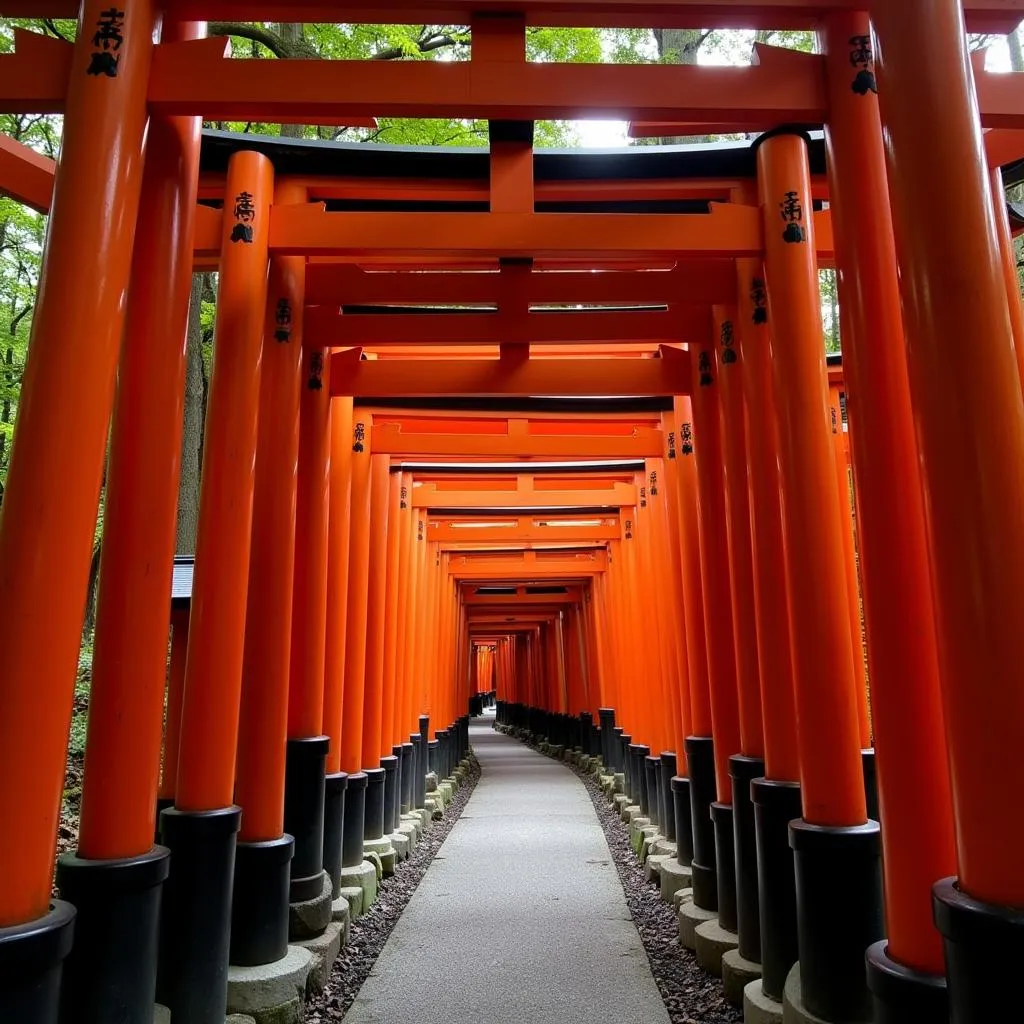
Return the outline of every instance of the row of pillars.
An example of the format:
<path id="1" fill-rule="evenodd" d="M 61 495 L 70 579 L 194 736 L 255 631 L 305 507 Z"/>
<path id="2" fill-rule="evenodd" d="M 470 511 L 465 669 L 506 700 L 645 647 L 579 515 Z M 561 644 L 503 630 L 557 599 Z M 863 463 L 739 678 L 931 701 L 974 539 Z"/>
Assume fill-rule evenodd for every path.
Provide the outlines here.
<path id="1" fill-rule="evenodd" d="M 146 0 L 127 3 L 116 77 L 87 76 L 91 34 L 79 32 L 39 299 L 0 531 L 4 711 L 0 732 L 0 1019 L 27 1023 L 152 1021 L 154 996 L 180 1021 L 223 1024 L 229 965 L 266 964 L 286 955 L 290 906 L 338 893 L 348 875 L 365 873 L 365 851 L 386 853 L 403 813 L 424 807 L 427 772 L 448 775 L 467 752 L 468 656 L 446 557 L 425 539 L 425 518 L 407 500 L 411 481 L 371 451 L 370 428 L 355 418 L 351 401 L 330 399 L 328 354 L 303 344 L 304 257 L 267 257 L 270 205 L 304 200 L 259 153 L 240 152 L 229 166 L 213 372 L 208 403 L 191 612 L 174 617 L 169 689 L 165 692 L 200 134 L 199 118 L 147 117 L 144 97 L 158 9 Z M 87 571 L 109 425 L 110 454 L 79 846 L 56 866 L 60 900 L 51 900 L 57 825 Z M 163 42 L 197 38 L 206 27 L 166 21 Z M 82 24 L 98 20 L 102 4 L 85 3 Z"/>
<path id="2" fill-rule="evenodd" d="M 1014 638 L 1024 616 L 1018 573 L 1024 566 L 1024 532 L 1004 513 L 1023 507 L 1024 419 L 1020 298 L 1000 182 L 986 171 L 960 6 L 952 3 L 886 5 L 873 18 L 837 14 L 821 37 L 828 56 L 831 120 L 827 128 L 831 203 L 839 273 L 849 425 L 857 508 L 855 561 L 840 412 L 828 385 L 822 344 L 807 145 L 797 130 L 768 133 L 757 146 L 757 201 L 765 219 L 765 261 L 737 261 L 739 304 L 715 310 L 717 345 L 693 351 L 694 395 L 678 402 L 667 461 L 668 561 L 657 511 L 630 523 L 593 595 L 598 609 L 600 728 L 593 732 L 593 706 L 579 716 L 583 752 L 600 753 L 607 767 L 620 771 L 642 810 L 677 830 L 678 860 L 692 871 L 693 901 L 737 934 L 741 957 L 762 964 L 762 994 L 781 1004 L 793 965 L 800 965 L 795 997 L 806 1020 L 962 1023 L 1004 1016 L 1016 1000 L 1013 966 L 1024 944 L 1024 874 L 1019 869 L 1016 751 L 1024 735 Z M 499 721 L 571 744 L 570 713 L 549 685 L 536 702 L 521 676 L 504 688 L 499 674 Z M 973 230 L 951 246 L 947 210 L 952 196 Z M 859 69 L 873 72 L 877 53 L 878 95 L 850 87 Z M 865 698 L 859 602 L 862 593 L 871 704 Z M 650 467 L 649 504 L 661 469 Z"/>

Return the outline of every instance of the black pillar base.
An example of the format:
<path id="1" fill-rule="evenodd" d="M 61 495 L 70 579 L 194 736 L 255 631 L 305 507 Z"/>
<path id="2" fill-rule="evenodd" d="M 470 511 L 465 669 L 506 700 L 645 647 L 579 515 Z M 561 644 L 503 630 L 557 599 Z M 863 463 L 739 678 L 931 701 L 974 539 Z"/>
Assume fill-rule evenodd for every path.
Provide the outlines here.
<path id="1" fill-rule="evenodd" d="M 659 759 L 660 769 L 659 787 L 661 832 L 669 842 L 676 842 L 677 831 L 673 796 L 670 782 L 678 770 L 675 752 L 662 752 Z"/>
<path id="2" fill-rule="evenodd" d="M 646 754 L 644 761 L 645 782 L 647 795 L 647 815 L 653 825 L 660 826 L 661 819 L 660 808 L 660 794 L 659 790 L 660 778 L 660 759 Z"/>
<path id="3" fill-rule="evenodd" d="M 294 837 L 285 835 L 276 840 L 251 843 L 239 842 L 236 849 L 231 916 L 230 963 L 237 966 L 257 966 L 276 962 L 286 955 L 288 945 L 290 876 L 294 847 Z"/>
<path id="4" fill-rule="evenodd" d="M 417 733 L 410 736 L 412 751 L 410 763 L 410 780 L 411 802 L 410 809 L 418 809 L 420 805 L 420 792 L 422 788 L 424 805 L 425 807 L 426 787 L 426 750 L 421 735 Z"/>
<path id="5" fill-rule="evenodd" d="M 754 809 L 757 858 L 759 907 L 762 959 L 762 988 L 768 997 L 778 1002 L 782 1001 L 786 978 L 798 958 L 798 947 L 794 861 L 789 844 L 789 823 L 802 814 L 800 784 L 759 778 L 751 782 L 751 793 Z"/>
<path id="6" fill-rule="evenodd" d="M 732 784 L 737 915 L 738 951 L 743 958 L 754 963 L 760 963 L 761 951 L 756 834 L 750 783 L 764 775 L 764 759 L 735 755 L 729 761 Z"/>
<path id="7" fill-rule="evenodd" d="M 720 926 L 728 932 L 737 933 L 737 918 L 736 866 L 734 842 L 734 816 L 732 806 L 714 801 L 709 809 L 715 836 L 717 876 L 718 918 Z"/>
<path id="8" fill-rule="evenodd" d="M 398 794 L 399 782 L 398 773 L 399 759 L 394 754 L 381 758 L 380 764 L 385 773 L 384 802 L 384 834 L 391 834 L 396 830 L 398 822 Z"/>
<path id="9" fill-rule="evenodd" d="M 671 788 L 675 822 L 677 850 L 677 862 L 682 866 L 691 867 L 693 858 L 693 833 L 690 788 L 690 780 L 686 777 L 674 776 L 671 780 Z"/>
<path id="10" fill-rule="evenodd" d="M 401 745 L 401 760 L 400 767 L 402 784 L 401 789 L 400 813 L 404 814 L 412 811 L 415 793 L 415 761 L 416 747 L 410 736 L 410 741 Z"/>
<path id="11" fill-rule="evenodd" d="M 951 1024 L 946 977 L 922 973 L 903 966 L 889 957 L 886 941 L 881 940 L 867 950 L 867 983 L 872 995 L 874 1011 L 873 1024 Z M 971 1015 L 974 1020 L 982 1019 Z"/>
<path id="12" fill-rule="evenodd" d="M 635 789 L 635 782 L 633 778 L 633 760 L 631 752 L 632 738 L 630 734 L 616 729 L 619 736 L 618 742 L 620 762 L 622 766 L 621 770 L 624 774 L 625 786 L 624 791 L 633 803 L 637 803 L 637 795 Z"/>
<path id="13" fill-rule="evenodd" d="M 595 753 L 593 737 L 594 729 L 592 713 L 586 712 L 580 712 L 579 717 L 580 749 L 583 755 L 591 756 Z"/>
<path id="14" fill-rule="evenodd" d="M 613 726 L 609 742 L 613 773 L 625 773 L 627 770 L 624 753 L 628 746 L 629 741 L 622 727 Z"/>
<path id="15" fill-rule="evenodd" d="M 365 804 L 364 839 L 369 840 L 380 839 L 384 836 L 385 816 L 385 777 L 386 773 L 384 768 L 365 769 L 367 781 Z"/>
<path id="16" fill-rule="evenodd" d="M 691 813 L 693 840 L 693 856 L 691 866 L 694 903 L 697 907 L 710 911 L 718 911 L 718 890 L 715 836 L 710 814 L 711 805 L 716 800 L 716 785 L 713 738 L 709 737 L 688 737 L 685 742 L 689 768 Z"/>
<path id="17" fill-rule="evenodd" d="M 331 879 L 333 899 L 338 899 L 340 885 L 340 874 L 342 866 L 342 850 L 345 797 L 348 783 L 348 775 L 342 772 L 325 776 L 323 866 Z"/>
<path id="18" fill-rule="evenodd" d="M 609 771 L 615 771 L 616 760 L 612 745 L 614 741 L 615 715 L 614 709 L 606 708 L 599 708 L 598 714 L 601 744 L 600 755 L 605 768 Z"/>
<path id="19" fill-rule="evenodd" d="M 978 1024 L 982 1022 L 1011 1020 L 1020 1018 L 1020 990 L 1018 973 L 1024 953 L 1024 910 L 981 902 L 970 897 L 960 889 L 955 878 L 947 878 L 936 883 L 933 889 L 933 912 L 936 925 L 943 937 L 949 993 L 949 1024 Z"/>
<path id="20" fill-rule="evenodd" d="M 428 746 L 429 742 L 429 716 L 419 716 L 419 729 L 418 760 L 415 775 L 415 805 L 417 809 L 424 809 L 426 797 L 426 775 L 430 771 Z"/>
<path id="21" fill-rule="evenodd" d="M 862 749 L 862 765 L 864 777 L 866 805 L 868 820 L 880 821 L 880 816 L 875 751 L 872 747 L 868 749 Z"/>
<path id="22" fill-rule="evenodd" d="M 364 772 L 356 772 L 348 775 L 344 806 L 342 841 L 342 868 L 354 868 L 359 866 L 363 863 L 366 795 L 368 779 Z"/>
<path id="23" fill-rule="evenodd" d="M 285 787 L 284 832 L 294 837 L 295 846 L 291 869 L 290 901 L 294 903 L 305 902 L 321 895 L 323 884 L 324 812 L 325 790 L 325 764 L 330 741 L 328 736 L 309 737 L 287 740 Z"/>
<path id="24" fill-rule="evenodd" d="M 22 1024 L 57 1024 L 61 998 L 62 966 L 72 947 L 75 927 L 75 908 L 64 901 L 53 901 L 46 916 L 21 925 L 0 928 L 0 1021 Z"/>
<path id="25" fill-rule="evenodd" d="M 161 838 L 160 829 L 160 819 L 163 811 L 174 806 L 174 797 L 159 797 L 156 802 L 156 816 L 154 824 L 154 845 L 160 845 Z"/>
<path id="26" fill-rule="evenodd" d="M 159 845 L 140 857 L 115 860 L 85 860 L 72 853 L 61 856 L 57 865 L 57 883 L 62 899 L 75 908 L 74 944 L 64 964 L 61 988 L 61 1021 L 70 1024 L 106 1024 L 110 1021 L 143 1021 L 152 1010 L 155 995 L 162 885 L 168 876 L 170 853 Z"/>
<path id="27" fill-rule="evenodd" d="M 170 872 L 164 887 L 160 928 L 160 946 L 156 1001 L 170 1008 L 172 1019 L 197 1024 L 223 1024 L 226 1013 L 232 894 L 237 832 L 242 810 L 234 806 L 210 811 L 186 812 L 174 808 L 164 811 L 161 819 L 163 844 L 171 850 Z"/>
<path id="28" fill-rule="evenodd" d="M 436 739 L 427 743 L 428 751 L 428 772 L 436 775 L 439 782 L 443 776 L 439 773 L 440 762 L 440 741 Z"/>
<path id="29" fill-rule="evenodd" d="M 865 954 L 868 947 L 883 937 L 880 827 L 876 821 L 849 827 L 815 826 L 799 818 L 789 824 L 789 843 L 793 851 L 797 900 L 798 938 L 802 1003 L 811 1014 L 835 1022 L 871 1020 L 872 1002 L 866 983 Z"/>
<path id="30" fill-rule="evenodd" d="M 635 797 L 641 809 L 642 816 L 650 817 L 650 796 L 647 785 L 647 776 L 645 759 L 650 755 L 650 748 L 642 744 L 632 744 L 631 749 L 633 760 L 633 768 L 636 792 Z"/>

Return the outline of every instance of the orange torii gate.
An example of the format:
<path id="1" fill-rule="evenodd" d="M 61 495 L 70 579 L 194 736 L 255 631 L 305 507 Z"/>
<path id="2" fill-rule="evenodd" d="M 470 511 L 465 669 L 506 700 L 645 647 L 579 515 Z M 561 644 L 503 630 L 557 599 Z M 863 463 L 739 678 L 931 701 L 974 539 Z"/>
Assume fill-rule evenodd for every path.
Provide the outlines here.
<path id="1" fill-rule="evenodd" d="M 372 446 L 376 429 L 350 397 L 571 394 L 672 395 L 623 538 L 577 552 L 512 551 L 541 578 L 582 578 L 591 564 L 595 645 L 618 674 L 607 691 L 635 739 L 631 785 L 649 802 L 642 750 L 670 742 L 689 765 L 695 895 L 735 928 L 742 958 L 763 957 L 759 997 L 777 998 L 798 957 L 798 1000 L 819 1019 L 871 1013 L 862 950 L 881 935 L 878 826 L 868 816 L 850 548 L 818 320 L 817 262 L 835 260 L 841 272 L 850 429 L 886 856 L 886 937 L 868 951 L 868 977 L 878 1014 L 965 1024 L 1000 1012 L 1021 944 L 1014 757 L 1024 729 L 1015 680 L 1024 535 L 1004 514 L 1024 504 L 1023 322 L 1007 225 L 994 207 L 989 163 L 1015 158 L 1024 111 L 1022 76 L 971 71 L 963 29 L 1008 31 L 1020 15 L 1019 0 L 917 0 L 871 5 L 871 24 L 851 0 L 504 1 L 438 0 L 424 6 L 169 0 L 158 45 L 160 4 L 9 0 L 0 9 L 13 16 L 81 16 L 76 45 L 19 32 L 15 52 L 0 56 L 0 107 L 15 112 L 64 112 L 66 134 L 0 535 L 0 622 L 5 708 L 0 728 L 0 951 L 19 965 L 0 989 L 0 1011 L 15 1020 L 54 1021 L 65 954 L 64 1000 L 102 1020 L 111 991 L 151 1015 L 157 953 L 156 910 L 169 859 L 154 838 L 188 276 L 195 262 L 221 270 L 221 308 L 209 411 L 194 605 L 183 672 L 173 809 L 162 818 L 175 857 L 165 885 L 160 994 L 187 1020 L 222 1019 L 227 959 L 280 953 L 287 933 L 259 952 L 245 923 L 229 927 L 235 855 L 269 842 L 278 890 L 295 801 L 283 797 L 291 761 L 251 757 L 258 729 L 279 751 L 303 751 L 300 796 L 349 771 L 366 789 L 367 841 L 393 823 L 404 737 L 435 709 L 449 765 L 460 752 L 469 636 L 459 579 L 501 578 L 502 552 L 449 551 L 426 539 L 427 513 L 402 501 L 405 471 Z M 328 213 L 310 183 L 290 180 L 258 146 L 238 145 L 222 181 L 223 211 L 197 205 L 201 117 L 351 124 L 379 116 L 452 116 L 494 121 L 487 210 L 465 213 Z M 711 312 L 710 332 L 666 307 L 552 325 L 518 295 L 497 295 L 494 313 L 468 313 L 457 352 L 437 352 L 437 323 L 392 323 L 390 344 L 421 352 L 387 355 L 386 316 L 351 312 L 355 341 L 346 353 L 344 298 L 304 295 L 320 259 L 379 269 L 472 268 L 533 259 L 592 269 L 722 263 L 736 274 L 734 292 L 676 302 Z M 543 210 L 530 141 L 502 121 L 606 115 L 679 126 L 737 124 L 759 131 L 756 179 L 715 185 L 704 212 L 601 214 Z M 764 51 L 754 68 L 554 66 L 525 62 L 526 25 L 593 24 L 816 28 L 825 56 L 811 59 Z M 467 22 L 476 40 L 472 60 L 447 64 L 229 60 L 194 18 L 260 17 Z M 60 862 L 61 902 L 50 905 L 53 841 L 92 531 L 113 408 L 107 522 L 79 855 Z M 50 167 L 6 146 L 7 191 L 43 209 Z M 502 653 L 538 679 L 566 676 L 555 645 L 535 642 Z M 656 638 L 636 663 L 663 684 L 638 698 L 625 683 L 631 631 Z M 780 124 L 826 124 L 828 184 L 811 181 L 806 136 Z M 772 859 L 752 851 L 744 784 L 765 756 L 756 794 Z M 315 885 L 323 855 L 311 806 L 294 853 Z M 635 327 L 646 344 L 603 360 L 596 357 Z M 540 437 L 509 434 L 504 453 L 528 458 Z M 655 569 L 669 602 L 659 606 L 637 583 Z M 413 656 L 431 666 L 430 680 L 411 686 Z M 954 196 L 960 237 L 943 216 Z M 541 344 L 577 351 L 540 357 Z M 128 954 L 109 935 L 132 934 Z"/>

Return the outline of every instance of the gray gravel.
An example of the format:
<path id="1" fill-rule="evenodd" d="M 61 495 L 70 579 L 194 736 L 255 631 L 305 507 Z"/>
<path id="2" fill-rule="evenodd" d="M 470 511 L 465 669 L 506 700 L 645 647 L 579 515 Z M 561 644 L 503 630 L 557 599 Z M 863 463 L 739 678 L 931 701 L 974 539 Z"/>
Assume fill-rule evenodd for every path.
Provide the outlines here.
<path id="1" fill-rule="evenodd" d="M 720 980 L 704 971 L 697 963 L 695 954 L 678 944 L 678 930 L 674 908 L 660 899 L 657 883 L 645 881 L 642 867 L 629 842 L 628 827 L 622 822 L 593 778 L 573 768 L 585 785 L 593 803 L 617 868 L 629 908 L 647 954 L 651 969 L 673 1024 L 741 1024 L 743 1013 L 726 1002 Z"/>

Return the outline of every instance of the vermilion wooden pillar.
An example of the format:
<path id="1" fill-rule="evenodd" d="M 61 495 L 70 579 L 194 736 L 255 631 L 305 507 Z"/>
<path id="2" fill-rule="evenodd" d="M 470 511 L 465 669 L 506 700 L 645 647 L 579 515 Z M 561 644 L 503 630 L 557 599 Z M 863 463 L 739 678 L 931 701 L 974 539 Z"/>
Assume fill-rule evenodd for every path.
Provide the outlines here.
<path id="1" fill-rule="evenodd" d="M 1020 796 L 1019 756 L 1024 742 L 1024 692 L 1019 684 L 1019 638 L 1024 616 L 1024 533 L 1017 512 L 1024 504 L 1024 407 L 961 4 L 956 0 L 908 1 L 899 5 L 880 5 L 873 13 L 880 96 L 895 227 L 908 366 L 926 518 L 952 792 L 959 878 L 937 885 L 934 911 L 945 945 L 951 1020 L 956 1024 L 993 1018 L 1017 1003 L 1016 970 L 1024 945 L 1024 877 L 1014 853 L 1021 841 L 1022 820 L 1013 810 Z M 956 195 L 956 218 L 925 217 L 942 195 Z M 974 340 L 967 361 L 962 347 L 965 336 Z"/>
<path id="2" fill-rule="evenodd" d="M 225 1014 L 233 868 L 240 811 L 233 803 L 249 568 L 264 319 L 267 296 L 269 217 L 274 171 L 267 157 L 244 150 L 231 157 L 227 176 L 213 376 L 209 393 L 194 582 L 183 702 L 175 808 L 162 812 L 162 836 L 173 855 L 163 906 L 157 998 L 175 1015 L 205 1023 Z"/>
<path id="3" fill-rule="evenodd" d="M 328 533 L 327 553 L 326 626 L 324 665 L 323 733 L 329 736 L 325 786 L 324 866 L 333 879 L 336 899 L 341 886 L 343 869 L 361 865 L 361 840 L 363 828 L 361 817 L 356 828 L 351 822 L 365 793 L 366 777 L 358 772 L 352 777 L 342 769 L 342 723 L 344 692 L 344 672 L 347 623 L 351 481 L 353 401 L 349 398 L 335 398 L 332 402 Z M 346 826 L 360 841 L 345 842 Z"/>
<path id="4" fill-rule="evenodd" d="M 392 759 L 382 759 L 383 670 L 384 622 L 386 595 L 386 562 L 388 515 L 389 461 L 387 455 L 372 454 L 370 458 L 369 486 L 370 504 L 368 550 L 368 578 L 366 622 L 365 687 L 363 715 L 363 758 L 369 778 L 367 801 L 366 840 L 380 842 L 384 834 L 389 831 L 384 792 L 388 770 L 393 774 L 394 764 Z"/>
<path id="5" fill-rule="evenodd" d="M 363 737 L 367 620 L 367 598 L 369 574 L 370 466 L 371 425 L 359 410 L 355 411 L 353 428 L 347 442 L 352 451 L 350 523 L 349 531 L 350 547 L 347 598 L 347 613 L 342 722 L 342 769 L 351 775 L 371 766 L 373 754 L 363 749 Z"/>
<path id="6" fill-rule="evenodd" d="M 171 615 L 171 646 L 168 669 L 166 720 L 163 744 L 163 760 L 161 770 L 158 807 L 173 807 L 176 784 L 181 720 L 181 707 L 183 699 L 185 666 L 187 651 L 189 614 L 188 609 L 173 609 Z"/>
<path id="7" fill-rule="evenodd" d="M 152 844 L 159 771 L 184 393 L 186 324 L 192 275 L 192 238 L 198 170 L 200 124 L 198 118 L 154 118 L 150 124 L 111 437 L 84 782 L 78 854 L 62 856 L 57 870 L 60 894 L 77 908 L 76 944 L 65 967 L 62 999 L 82 1020 L 103 1019 L 125 1011 L 140 1020 L 152 1006 L 155 984 L 160 886 L 167 873 L 168 851 Z M 173 42 L 205 35 L 205 25 L 171 23 L 163 30 L 162 41 Z M 134 930 L 134 942 L 119 942 L 125 930 Z"/>
<path id="8" fill-rule="evenodd" d="M 394 806 L 389 808 L 392 827 L 389 831 L 397 830 L 401 793 L 401 747 L 398 743 L 396 728 L 397 711 L 396 690 L 396 673 L 399 595 L 399 565 L 400 533 L 399 518 L 401 498 L 401 474 L 393 471 L 390 475 L 388 490 L 388 528 L 386 540 L 386 558 L 384 568 L 386 586 L 383 625 L 382 676 L 382 753 L 396 758 Z"/>
<path id="9" fill-rule="evenodd" d="M 22 959 L 28 937 L 9 941 L 13 966 L 0 974 L 0 1017 L 55 1021 L 61 963 L 68 946 L 73 911 L 67 903 L 50 906 L 53 863 L 85 598 L 124 315 L 141 182 L 146 111 L 145 96 L 157 17 L 153 2 L 138 0 L 123 5 L 114 30 L 119 46 L 115 77 L 87 73 L 94 63 L 110 66 L 110 47 L 91 43 L 107 5 L 98 0 L 82 4 L 79 37 L 71 60 L 62 155 L 51 208 L 47 249 L 39 290 L 0 527 L 0 603 L 12 612 L 0 618 L 0 646 L 4 660 L 4 712 L 0 726 L 0 818 L 0 928 L 29 926 L 24 934 L 53 933 L 53 942 Z"/>
<path id="10" fill-rule="evenodd" d="M 324 884 L 323 871 L 325 770 L 330 739 L 323 731 L 331 448 L 330 353 L 319 340 L 303 334 L 300 341 L 302 349 L 302 375 L 300 397 L 300 438 L 298 463 L 295 568 L 288 703 L 288 734 L 285 802 L 285 830 L 295 837 L 295 854 L 292 864 L 290 898 L 292 903 L 303 903 L 321 896 Z M 304 289 L 295 298 L 304 303 Z"/>
<path id="11" fill-rule="evenodd" d="M 869 951 L 869 983 L 875 995 L 877 1017 L 891 1010 L 924 1022 L 948 1021 L 948 1005 L 941 980 L 944 968 L 940 936 L 932 921 L 931 886 L 956 868 L 927 539 L 901 315 L 896 256 L 878 101 L 873 91 L 859 95 L 849 88 L 856 56 L 871 74 L 875 70 L 866 15 L 833 16 L 823 36 L 827 56 L 832 110 L 827 134 L 844 335 L 844 372 L 857 496 L 858 522 L 884 850 L 887 940 Z M 870 439 L 885 436 L 882 451 Z"/>
<path id="12" fill-rule="evenodd" d="M 790 640 L 789 601 L 780 491 L 778 423 L 776 413 L 769 314 L 763 264 L 758 260 L 737 260 L 739 367 L 742 382 L 750 508 L 754 588 L 765 747 L 765 778 L 752 780 L 750 792 L 755 809 L 762 978 L 752 983 L 754 996 L 781 1003 L 787 974 L 798 958 L 795 881 L 787 824 L 801 814 L 799 753 Z"/>
<path id="13" fill-rule="evenodd" d="M 699 535 L 709 673 L 717 801 L 703 807 L 703 793 L 692 792 L 695 849 L 692 867 L 695 905 L 705 909 L 717 909 L 724 928 L 735 932 L 735 880 L 732 856 L 732 794 L 728 759 L 741 751 L 733 614 L 732 609 L 720 413 L 720 389 L 714 349 L 709 345 L 692 349 L 694 440 L 696 458 Z M 714 848 L 728 852 L 724 858 L 712 855 L 705 818 L 710 812 L 714 817 Z M 690 742 L 691 780 L 694 772 L 695 743 Z M 698 839 L 698 829 L 704 829 L 704 835 Z"/>
<path id="14" fill-rule="evenodd" d="M 809 1011 L 827 1020 L 848 1019 L 852 1012 L 871 1015 L 861 951 L 882 934 L 878 823 L 867 822 L 855 673 L 831 430 L 806 141 L 804 135 L 782 132 L 761 138 L 757 152 L 759 189 L 765 228 L 767 294 L 779 432 L 779 461 L 789 589 L 804 818 L 790 823 L 790 841 L 795 860 L 801 984 L 792 988 Z M 841 883 L 834 874 L 837 858 L 845 865 Z"/>
<path id="15" fill-rule="evenodd" d="M 734 930 L 738 933 L 738 954 L 746 961 L 759 964 L 761 956 L 754 807 L 751 798 L 751 782 L 764 776 L 764 733 L 753 572 L 753 562 L 745 431 L 745 407 L 742 377 L 743 348 L 736 307 L 714 307 L 713 314 L 718 344 L 716 348 L 716 372 L 719 385 L 727 532 L 735 644 L 741 749 L 729 758 L 733 812 L 733 841 L 736 878 Z"/>
<path id="16" fill-rule="evenodd" d="M 706 810 L 715 799 L 716 790 L 708 649 L 701 561 L 698 507 L 698 480 L 694 441 L 694 421 L 692 401 L 688 396 L 677 396 L 674 401 L 674 416 L 678 462 L 676 475 L 677 515 L 687 656 L 691 732 L 686 739 L 685 757 L 672 784 L 676 813 L 678 857 L 680 864 L 689 866 L 698 847 L 705 864 L 714 856 L 714 844 Z"/>
<path id="17" fill-rule="evenodd" d="M 296 521 L 296 471 L 299 449 L 299 404 L 302 364 L 304 258 L 278 257 L 271 260 L 265 317 L 251 551 L 249 570 L 235 796 L 242 813 L 234 879 L 231 962 L 242 966 L 278 961 L 288 951 L 288 883 L 295 839 L 285 832 L 285 793 L 288 692 L 292 623 Z M 305 190 L 280 182 L 274 194 L 277 201 L 304 200 Z"/>
<path id="18" fill-rule="evenodd" d="M 858 706 L 860 738 L 865 761 L 865 775 L 874 775 L 871 724 L 868 704 L 862 635 L 861 601 L 855 542 L 855 518 L 851 492 L 847 435 L 843 428 L 839 386 L 830 384 L 828 394 L 829 427 L 833 442 L 841 534 L 843 543 L 845 575 L 838 585 L 845 587 L 850 621 L 850 633 L 855 692 Z M 878 818 L 873 796 L 874 783 L 868 779 L 869 815 Z"/>

